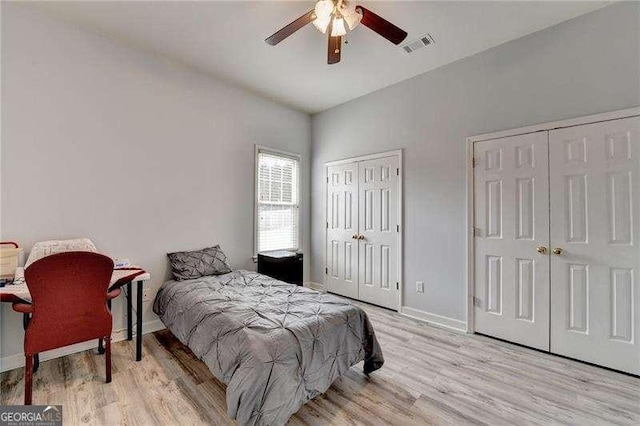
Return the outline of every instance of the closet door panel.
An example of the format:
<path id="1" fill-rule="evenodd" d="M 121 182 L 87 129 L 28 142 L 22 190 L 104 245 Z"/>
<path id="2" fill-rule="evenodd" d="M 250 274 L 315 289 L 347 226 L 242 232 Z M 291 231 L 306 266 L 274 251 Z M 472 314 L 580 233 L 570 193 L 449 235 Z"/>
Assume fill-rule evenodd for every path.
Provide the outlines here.
<path id="1" fill-rule="evenodd" d="M 531 134 L 474 143 L 475 166 L 474 170 L 475 264 L 475 295 L 474 299 L 475 331 L 540 349 L 549 350 L 549 252 L 539 253 L 537 247 L 547 248 L 549 239 L 548 180 L 548 136 L 545 131 Z"/>
<path id="2" fill-rule="evenodd" d="M 376 159 L 359 162 L 359 222 L 360 226 L 359 257 L 360 280 L 359 285 L 359 299 L 363 301 L 392 309 L 398 309 L 399 299 L 399 292 L 397 285 L 399 279 L 398 262 L 398 208 L 399 198 L 398 177 L 399 160 L 397 156 Z"/>
<path id="3" fill-rule="evenodd" d="M 327 168 L 327 229 L 326 252 L 326 283 L 328 291 L 352 298 L 358 298 L 358 241 L 355 237 L 358 232 L 358 164 L 354 162 L 345 165 L 331 166 Z"/>
<path id="4" fill-rule="evenodd" d="M 638 287 L 638 275 L 640 271 L 640 233 L 638 227 L 640 208 L 640 142 L 639 138 L 640 118 L 635 117 L 550 131 L 551 246 L 558 249 L 551 256 L 551 351 L 560 354 L 640 375 L 640 330 L 638 315 L 640 308 L 640 293 Z"/>

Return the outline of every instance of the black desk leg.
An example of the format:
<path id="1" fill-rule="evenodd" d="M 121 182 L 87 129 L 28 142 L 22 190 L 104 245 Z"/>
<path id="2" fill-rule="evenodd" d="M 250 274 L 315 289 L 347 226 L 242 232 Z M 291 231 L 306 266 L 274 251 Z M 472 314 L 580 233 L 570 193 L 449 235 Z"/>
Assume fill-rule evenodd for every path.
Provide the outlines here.
<path id="1" fill-rule="evenodd" d="M 136 361 L 140 361 L 142 357 L 142 313 L 143 285 L 143 281 L 137 281 L 137 288 L 136 319 Z"/>
<path id="2" fill-rule="evenodd" d="M 127 320 L 127 340 L 130 341 L 133 339 L 132 310 L 132 283 L 128 282 L 126 285 Z"/>

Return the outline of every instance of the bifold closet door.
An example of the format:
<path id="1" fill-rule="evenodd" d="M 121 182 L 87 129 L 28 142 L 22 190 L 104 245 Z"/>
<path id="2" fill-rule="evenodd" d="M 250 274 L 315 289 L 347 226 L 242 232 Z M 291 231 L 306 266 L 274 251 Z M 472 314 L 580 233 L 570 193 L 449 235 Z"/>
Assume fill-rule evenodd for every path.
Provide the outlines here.
<path id="1" fill-rule="evenodd" d="M 640 307 L 640 293 L 638 286 L 640 267 L 640 232 L 638 228 L 640 209 L 640 118 L 635 117 L 550 131 L 551 245 L 551 352 L 640 375 L 640 325 L 637 320 Z"/>
<path id="2" fill-rule="evenodd" d="M 358 163 L 354 162 L 347 164 L 327 167 L 327 227 L 326 252 L 327 260 L 326 283 L 328 291 L 352 298 L 358 298 L 358 241 L 356 237 L 358 233 Z"/>
<path id="3" fill-rule="evenodd" d="M 396 310 L 399 306 L 399 291 L 398 284 L 399 278 L 398 263 L 399 219 L 398 214 L 399 192 L 399 160 L 398 156 L 393 156 L 359 162 L 359 232 L 360 236 L 359 245 L 359 299 L 366 302 Z"/>
<path id="4" fill-rule="evenodd" d="M 549 258 L 548 253 L 549 229 L 548 164 L 548 132 L 529 134 L 474 143 L 475 282 L 474 307 L 475 331 L 488 335 L 544 350 L 549 350 Z"/>

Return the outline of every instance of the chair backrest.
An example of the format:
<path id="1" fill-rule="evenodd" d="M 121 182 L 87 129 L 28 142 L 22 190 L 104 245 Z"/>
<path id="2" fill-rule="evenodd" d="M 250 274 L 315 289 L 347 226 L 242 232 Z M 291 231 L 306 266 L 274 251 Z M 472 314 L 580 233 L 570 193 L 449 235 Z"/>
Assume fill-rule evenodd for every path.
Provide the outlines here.
<path id="1" fill-rule="evenodd" d="M 112 328 L 112 317 L 106 305 L 106 296 L 113 269 L 113 261 L 108 257 L 97 253 L 85 252 L 66 252 L 48 256 L 35 262 L 25 269 L 24 277 L 31 295 L 33 306 L 32 318 L 25 333 L 25 354 L 32 354 L 110 335 Z"/>

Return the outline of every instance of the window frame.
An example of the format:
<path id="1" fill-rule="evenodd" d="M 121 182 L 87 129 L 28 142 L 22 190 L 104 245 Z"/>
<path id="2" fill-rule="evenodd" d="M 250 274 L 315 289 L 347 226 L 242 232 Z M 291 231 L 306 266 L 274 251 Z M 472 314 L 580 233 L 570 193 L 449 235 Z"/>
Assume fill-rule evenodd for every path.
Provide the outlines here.
<path id="1" fill-rule="evenodd" d="M 297 237 L 298 247 L 292 248 L 283 248 L 277 250 L 282 250 L 297 251 L 301 250 L 302 242 L 301 203 L 301 175 L 302 163 L 300 154 L 288 151 L 278 149 L 262 145 L 256 144 L 254 152 L 254 192 L 253 196 L 254 202 L 254 246 L 253 250 L 254 254 L 254 261 L 256 261 L 258 252 L 259 238 L 258 234 L 259 228 L 259 202 L 258 198 L 259 180 L 259 154 L 263 153 L 293 159 L 298 162 L 297 173 L 297 197 L 298 233 Z"/>

